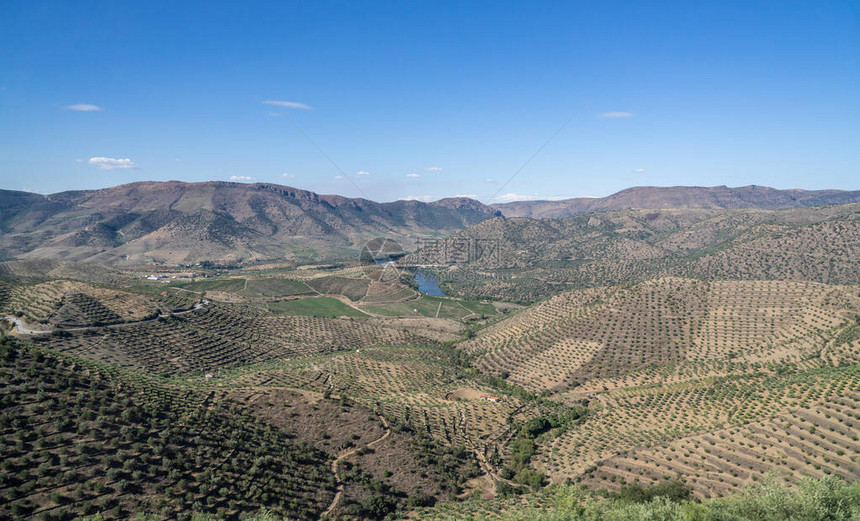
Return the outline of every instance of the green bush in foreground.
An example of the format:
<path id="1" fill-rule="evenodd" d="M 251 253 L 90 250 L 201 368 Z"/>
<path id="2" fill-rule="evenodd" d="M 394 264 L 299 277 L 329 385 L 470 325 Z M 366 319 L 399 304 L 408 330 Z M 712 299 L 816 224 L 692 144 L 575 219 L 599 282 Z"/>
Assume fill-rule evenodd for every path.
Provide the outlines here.
<path id="1" fill-rule="evenodd" d="M 740 494 L 703 503 L 675 502 L 664 496 L 657 497 L 646 503 L 636 503 L 620 500 L 603 500 L 589 501 L 581 496 L 577 498 L 577 492 L 562 494 L 555 510 L 525 512 L 525 519 L 564 520 L 650 521 L 777 521 L 794 520 L 799 521 L 850 520 L 860 518 L 860 485 L 849 485 L 835 476 L 816 480 L 810 479 L 803 482 L 795 489 L 791 489 L 773 479 L 748 487 Z M 519 514 L 510 519 L 520 519 Z"/>
<path id="2" fill-rule="evenodd" d="M 547 488 L 543 494 L 533 496 L 540 499 L 527 506 L 504 500 L 493 505 L 486 503 L 483 510 L 480 503 L 464 504 L 434 511 L 430 509 L 423 511 L 416 517 L 422 519 L 499 519 L 511 521 L 764 521 L 841 521 L 860 520 L 860 483 L 849 484 L 837 477 L 830 476 L 819 479 L 807 479 L 794 488 L 778 482 L 776 478 L 770 478 L 759 484 L 753 484 L 734 496 L 697 503 L 685 500 L 675 501 L 664 495 L 658 495 L 646 503 L 615 497 L 607 498 L 571 485 L 554 485 Z M 468 510 L 485 512 L 465 514 Z"/>

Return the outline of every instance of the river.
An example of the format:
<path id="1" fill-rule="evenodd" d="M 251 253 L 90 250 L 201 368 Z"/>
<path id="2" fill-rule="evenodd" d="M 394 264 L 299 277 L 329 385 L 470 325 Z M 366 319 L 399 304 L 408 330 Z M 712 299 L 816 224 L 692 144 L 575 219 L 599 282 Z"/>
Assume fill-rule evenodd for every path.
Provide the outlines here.
<path id="1" fill-rule="evenodd" d="M 448 296 L 441 290 L 438 279 L 432 274 L 421 271 L 416 271 L 414 274 L 413 279 L 418 286 L 419 291 L 425 294 L 433 296 Z"/>

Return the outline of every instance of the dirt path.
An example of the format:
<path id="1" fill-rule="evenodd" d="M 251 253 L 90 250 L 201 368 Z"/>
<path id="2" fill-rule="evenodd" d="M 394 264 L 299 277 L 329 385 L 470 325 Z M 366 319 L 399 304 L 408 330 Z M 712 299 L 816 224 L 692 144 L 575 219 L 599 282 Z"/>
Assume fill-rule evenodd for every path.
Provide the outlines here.
<path id="1" fill-rule="evenodd" d="M 484 451 L 478 450 L 473 450 L 478 462 L 479 468 L 484 472 L 484 476 L 479 476 L 485 483 L 483 488 L 484 492 L 495 495 L 496 491 L 496 482 L 504 482 L 516 488 L 522 487 L 522 485 L 513 481 L 500 476 L 486 458 Z M 473 482 L 478 480 L 477 477 Z"/>
<path id="2" fill-rule="evenodd" d="M 354 447 L 343 452 L 332 462 L 331 469 L 337 481 L 337 491 L 331 503 L 322 515 L 326 516 L 330 515 L 337 506 L 344 490 L 344 484 L 339 475 L 339 466 L 340 462 L 356 453 L 361 447 Z M 390 436 L 391 432 L 389 425 L 384 417 L 379 416 L 385 429 L 384 434 L 379 438 L 370 442 L 366 446 L 371 449 L 376 445 L 382 442 Z"/>
<path id="3" fill-rule="evenodd" d="M 337 295 L 333 294 L 324 296 L 338 300 L 348 306 L 366 315 L 373 317 L 381 317 L 383 316 L 368 311 L 361 308 L 353 304 L 351 300 L 347 297 L 342 295 Z"/>

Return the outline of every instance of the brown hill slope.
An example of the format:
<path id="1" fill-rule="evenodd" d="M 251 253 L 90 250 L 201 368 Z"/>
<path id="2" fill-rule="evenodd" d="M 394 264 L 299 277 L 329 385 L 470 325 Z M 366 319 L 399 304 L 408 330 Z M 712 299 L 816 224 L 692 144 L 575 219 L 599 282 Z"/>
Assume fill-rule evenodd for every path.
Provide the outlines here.
<path id="1" fill-rule="evenodd" d="M 290 259 L 330 257 L 359 249 L 365 240 L 380 234 L 391 236 L 426 235 L 451 232 L 492 217 L 496 211 L 475 201 L 463 198 L 444 199 L 436 202 L 400 201 L 385 203 L 327 195 L 271 184 L 152 182 L 140 182 L 106 189 L 68 192 L 44 196 L 22 192 L 0 191 L 0 253 L 7 257 L 82 260 L 113 264 L 135 264 L 157 262 L 172 264 L 211 261 L 238 261 L 271 258 Z"/>

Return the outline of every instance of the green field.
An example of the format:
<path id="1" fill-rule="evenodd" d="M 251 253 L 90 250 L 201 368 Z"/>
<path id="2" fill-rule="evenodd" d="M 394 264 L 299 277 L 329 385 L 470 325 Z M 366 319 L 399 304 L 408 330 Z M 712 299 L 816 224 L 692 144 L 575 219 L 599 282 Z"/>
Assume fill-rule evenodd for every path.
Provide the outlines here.
<path id="1" fill-rule="evenodd" d="M 358 310 L 347 305 L 336 299 L 327 297 L 313 297 L 287 301 L 273 302 L 267 304 L 269 311 L 277 314 L 306 316 L 329 317 L 347 316 L 356 317 L 365 317 L 367 315 Z"/>
<path id="2" fill-rule="evenodd" d="M 417 316 L 447 318 L 458 320 L 473 314 L 490 316 L 496 314 L 495 308 L 492 304 L 473 301 L 460 300 L 424 295 L 422 297 L 404 302 L 369 306 L 365 308 L 370 312 L 386 316 Z"/>

